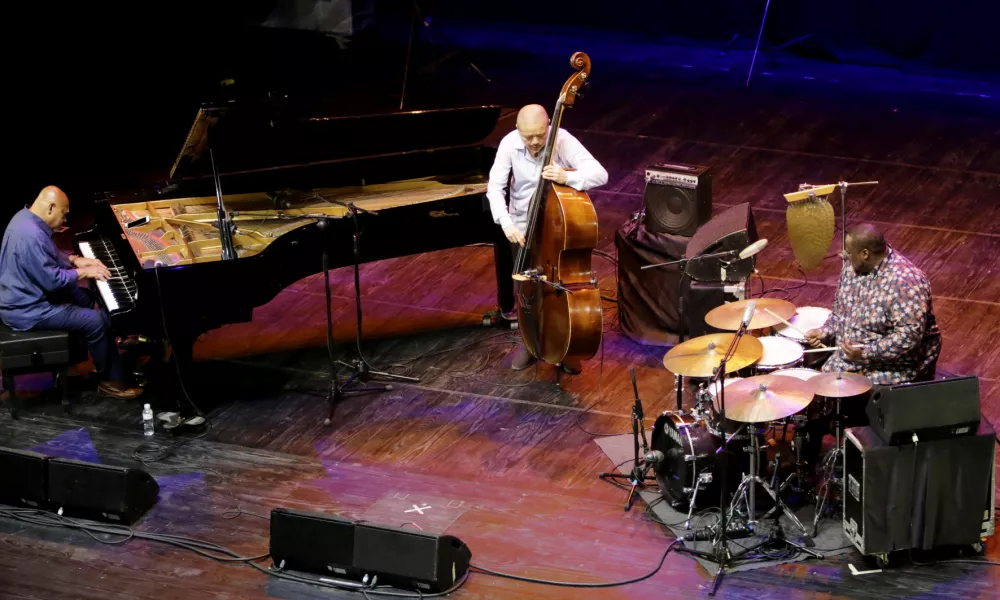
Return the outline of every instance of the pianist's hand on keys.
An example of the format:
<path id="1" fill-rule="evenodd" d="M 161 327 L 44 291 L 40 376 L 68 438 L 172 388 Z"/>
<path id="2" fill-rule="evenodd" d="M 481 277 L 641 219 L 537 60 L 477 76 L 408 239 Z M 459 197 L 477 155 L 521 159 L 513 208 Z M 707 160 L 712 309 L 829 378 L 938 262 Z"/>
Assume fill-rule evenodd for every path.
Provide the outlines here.
<path id="1" fill-rule="evenodd" d="M 79 280 L 91 278 L 100 281 L 104 281 L 108 279 L 110 274 L 107 269 L 95 266 L 84 266 L 76 269 Z"/>

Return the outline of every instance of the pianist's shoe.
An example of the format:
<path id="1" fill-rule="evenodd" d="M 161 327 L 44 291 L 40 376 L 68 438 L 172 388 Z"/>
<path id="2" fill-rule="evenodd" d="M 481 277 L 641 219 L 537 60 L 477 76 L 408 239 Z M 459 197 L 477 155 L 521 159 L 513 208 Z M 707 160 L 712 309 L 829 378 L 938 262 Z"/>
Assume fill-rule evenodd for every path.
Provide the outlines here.
<path id="1" fill-rule="evenodd" d="M 138 387 L 129 387 L 120 382 L 113 382 L 101 381 L 98 386 L 98 392 L 102 395 L 118 399 L 129 400 L 137 398 L 142 395 L 143 389 Z"/>

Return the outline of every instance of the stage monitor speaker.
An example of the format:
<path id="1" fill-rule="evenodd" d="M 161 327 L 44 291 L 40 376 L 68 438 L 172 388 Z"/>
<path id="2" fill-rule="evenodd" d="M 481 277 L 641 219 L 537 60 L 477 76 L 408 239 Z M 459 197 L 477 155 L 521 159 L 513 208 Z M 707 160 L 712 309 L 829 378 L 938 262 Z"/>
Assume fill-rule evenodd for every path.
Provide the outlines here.
<path id="1" fill-rule="evenodd" d="M 432 534 L 414 530 L 366 523 L 357 523 L 355 533 L 354 566 L 361 571 L 378 574 L 379 580 L 403 589 L 417 589 L 427 592 L 438 593 L 449 589 L 468 571 L 472 553 L 464 542 L 453 536 Z"/>
<path id="2" fill-rule="evenodd" d="M 686 256 L 690 259 L 686 267 L 688 275 L 696 281 L 709 282 L 737 282 L 747 279 L 752 275 L 755 263 L 755 256 L 744 259 L 732 258 L 710 258 L 698 259 L 699 256 L 729 251 L 739 252 L 758 239 L 753 214 L 749 203 L 742 203 L 727 210 L 710 220 L 693 235 L 687 247 Z"/>
<path id="3" fill-rule="evenodd" d="M 876 387 L 866 408 L 869 423 L 884 442 L 891 444 L 908 444 L 915 432 L 921 442 L 948 437 L 974 434 L 981 418 L 978 376 L 969 376 L 958 378 Z"/>
<path id="4" fill-rule="evenodd" d="M 47 504 L 47 463 L 48 459 L 46 455 L 30 451 L 5 448 L 0 447 L 0 503 L 4 504 L 37 508 L 44 508 Z"/>
<path id="5" fill-rule="evenodd" d="M 155 504 L 160 489 L 157 483 L 146 471 L 125 467 L 109 466 L 62 458 L 49 458 L 48 463 L 48 498 L 52 506 L 63 509 L 64 514 L 119 523 L 132 524 Z"/>
<path id="6" fill-rule="evenodd" d="M 274 564 L 280 568 L 306 572 L 331 574 L 347 579 L 361 579 L 360 574 L 353 569 L 355 534 L 355 523 L 351 520 L 327 513 L 281 508 L 271 510 L 270 531 L 270 555 Z"/>
<path id="7" fill-rule="evenodd" d="M 848 428 L 845 432 L 844 455 L 844 495 L 843 526 L 846 537 L 865 555 L 886 554 L 893 551 L 977 544 L 993 527 L 993 482 L 995 462 L 995 430 L 984 418 L 973 435 L 900 445 L 887 445 L 871 427 Z"/>
<path id="8" fill-rule="evenodd" d="M 670 163 L 663 163 L 648 167 L 645 172 L 644 206 L 645 212 L 644 227 L 651 233 L 690 237 L 712 217 L 712 178 L 708 167 Z"/>
<path id="9" fill-rule="evenodd" d="M 343 579 L 361 581 L 365 576 L 376 577 L 379 584 L 434 593 L 447 590 L 468 571 L 471 555 L 469 548 L 460 540 L 452 536 L 427 533 L 416 530 L 353 521 L 329 514 L 278 508 L 271 511 L 270 552 L 273 561 L 280 568 L 337 576 Z"/>

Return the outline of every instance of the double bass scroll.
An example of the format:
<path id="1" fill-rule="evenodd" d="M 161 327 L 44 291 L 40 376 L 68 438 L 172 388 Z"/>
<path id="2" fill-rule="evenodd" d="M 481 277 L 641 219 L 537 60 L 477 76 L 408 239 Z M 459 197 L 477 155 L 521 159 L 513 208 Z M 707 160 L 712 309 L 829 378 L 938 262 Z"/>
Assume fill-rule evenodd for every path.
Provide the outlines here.
<path id="1" fill-rule="evenodd" d="M 528 208 L 528 225 L 524 244 L 515 258 L 514 273 L 519 329 L 527 351 L 536 358 L 552 364 L 562 364 L 568 360 L 584 360 L 595 356 L 602 340 L 603 320 L 600 292 L 591 261 L 592 253 L 598 242 L 598 221 L 595 209 L 587 193 L 546 180 L 539 173 L 539 180 Z M 563 85 L 552 116 L 545 146 L 540 157 L 542 168 L 555 162 L 557 138 L 565 108 L 573 106 L 579 92 L 587 83 L 591 69 L 591 60 L 583 51 L 572 54 L 570 62 L 575 72 Z"/>

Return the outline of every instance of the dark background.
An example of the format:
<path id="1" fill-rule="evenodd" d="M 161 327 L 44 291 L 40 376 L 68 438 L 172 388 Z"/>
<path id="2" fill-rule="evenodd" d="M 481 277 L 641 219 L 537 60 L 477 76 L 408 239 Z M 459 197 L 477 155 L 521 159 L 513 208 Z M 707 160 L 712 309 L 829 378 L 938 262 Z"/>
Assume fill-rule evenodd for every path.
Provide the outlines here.
<path id="1" fill-rule="evenodd" d="M 591 36 L 628 34 L 653 43 L 669 37 L 673 42 L 726 49 L 753 48 L 765 1 L 726 0 L 609 2 L 584 0 L 571 3 L 510 0 L 501 4 L 458 0 L 376 2 L 376 26 L 359 34 L 351 51 L 345 51 L 321 35 L 298 31 L 285 32 L 258 28 L 273 6 L 268 0 L 151 1 L 139 2 L 15 2 L 6 4 L 5 65 L 7 188 L 0 217 L 4 221 L 49 182 L 65 187 L 78 207 L 97 191 L 121 186 L 146 185 L 165 176 L 200 102 L 271 93 L 322 93 L 337 100 L 328 109 L 333 112 L 389 109 L 403 69 L 410 21 L 415 6 L 434 23 L 433 31 L 456 31 L 465 24 L 516 31 L 517 26 L 579 28 Z M 818 2 L 772 1 L 762 47 L 765 52 L 842 63 L 885 66 L 913 73 L 952 71 L 973 79 L 993 76 L 1000 67 L 1000 51 L 992 29 L 1000 18 L 995 1 L 855 0 Z M 467 99 L 433 92 L 433 83 L 416 82 L 417 105 L 451 105 Z M 220 84 L 225 78 L 235 79 L 235 87 Z M 450 43 L 439 35 L 435 44 Z"/>

